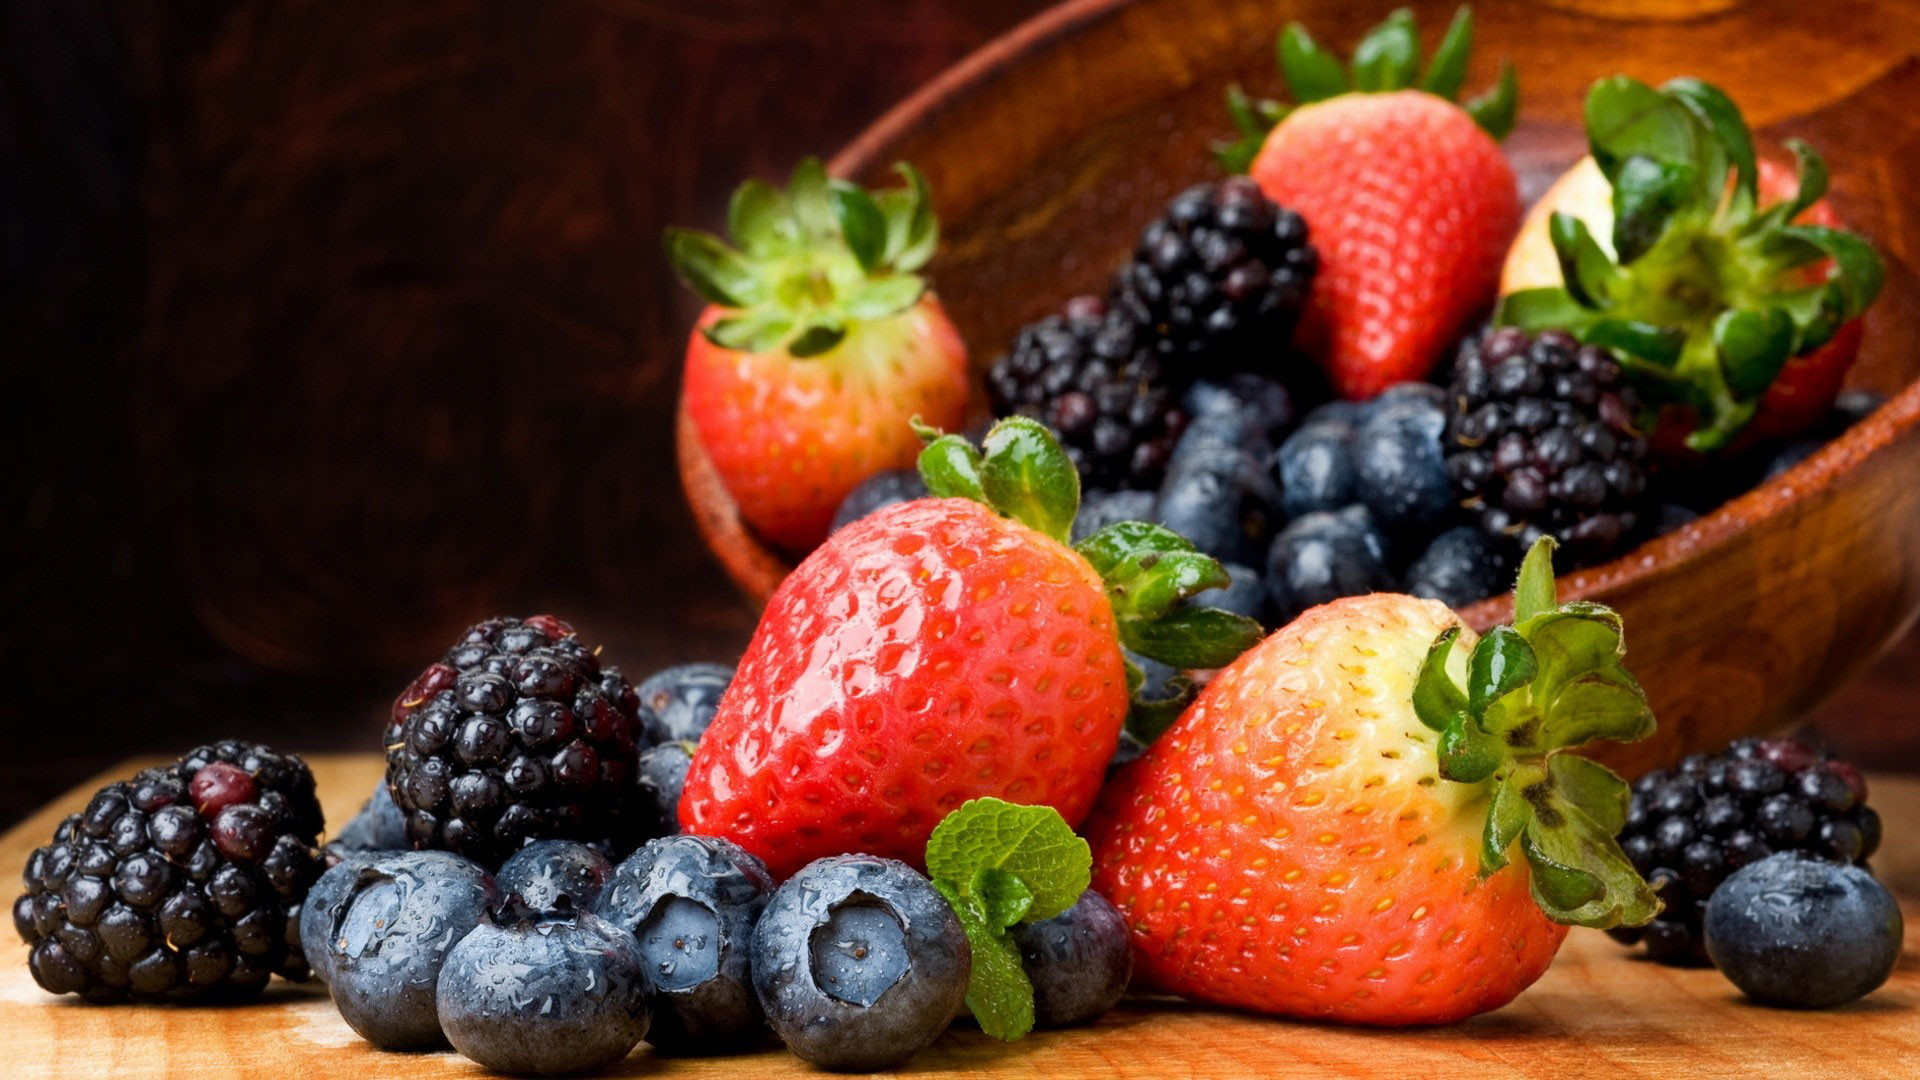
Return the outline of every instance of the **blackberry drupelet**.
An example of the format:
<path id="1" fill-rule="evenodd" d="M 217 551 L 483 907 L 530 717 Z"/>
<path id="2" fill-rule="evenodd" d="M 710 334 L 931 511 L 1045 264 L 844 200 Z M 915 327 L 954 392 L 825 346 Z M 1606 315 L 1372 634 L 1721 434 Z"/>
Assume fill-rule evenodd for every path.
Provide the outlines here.
<path id="1" fill-rule="evenodd" d="M 234 999 L 257 995 L 274 973 L 300 981 L 309 975 L 298 933 L 302 901 L 325 866 L 316 844 L 323 824 L 312 775 L 303 761 L 246 742 L 226 741 L 199 748 L 172 765 L 152 768 L 97 791 L 84 810 L 60 823 L 51 843 L 30 855 L 24 876 L 26 891 L 13 905 L 15 928 L 30 947 L 29 968 L 36 982 L 51 993 L 76 993 L 88 1001 Z"/>
<path id="2" fill-rule="evenodd" d="M 1882 836 L 1879 815 L 1865 803 L 1865 785 L 1855 767 L 1796 740 L 1738 740 L 1718 755 L 1692 754 L 1675 768 L 1651 772 L 1635 783 L 1628 818 L 1619 839 L 1622 849 L 1663 900 L 1666 909 L 1648 926 L 1608 931 L 1628 946 L 1644 941 L 1650 958 L 1670 964 L 1707 964 L 1701 921 L 1708 899 L 1726 876 L 1777 851 L 1799 851 L 1836 862 L 1864 865 Z"/>
<path id="3" fill-rule="evenodd" d="M 1188 416 L 1179 403 L 1180 387 L 1167 380 L 1144 328 L 1097 296 L 1082 296 L 1069 301 L 1060 311 L 1022 328 L 1009 352 L 994 362 L 987 379 L 995 416 L 1025 415 L 1054 428 L 1089 489 L 1157 488 Z"/>
<path id="4" fill-rule="evenodd" d="M 615 856 L 634 846 L 627 811 L 639 731 L 637 694 L 615 667 L 604 667 L 569 625 L 548 615 L 525 619 L 497 618 L 474 625 L 443 659 L 426 670 L 396 700 L 387 733 L 388 782 L 396 804 L 406 815 L 409 839 L 416 848 L 451 850 L 492 868 L 530 839 L 564 839 L 599 845 Z"/>
<path id="5" fill-rule="evenodd" d="M 1117 273 L 1113 290 L 1115 305 L 1152 332 L 1153 346 L 1174 378 L 1184 383 L 1205 375 L 1245 370 L 1271 370 L 1284 355 L 1318 271 L 1318 255 L 1308 242 L 1308 229 L 1302 216 L 1273 202 L 1246 176 L 1193 186 L 1171 200 L 1164 214 L 1142 231 L 1133 256 Z"/>
<path id="6" fill-rule="evenodd" d="M 1463 343 L 1452 378 L 1445 444 L 1453 492 L 1476 517 L 1481 529 L 1518 552 L 1527 550 L 1544 533 L 1561 542 L 1563 558 L 1574 567 L 1605 560 L 1635 539 L 1645 518 L 1647 440 L 1635 426 L 1641 407 L 1618 362 L 1597 346 L 1581 345 L 1564 332 L 1547 331 L 1534 335 L 1507 327 Z"/>

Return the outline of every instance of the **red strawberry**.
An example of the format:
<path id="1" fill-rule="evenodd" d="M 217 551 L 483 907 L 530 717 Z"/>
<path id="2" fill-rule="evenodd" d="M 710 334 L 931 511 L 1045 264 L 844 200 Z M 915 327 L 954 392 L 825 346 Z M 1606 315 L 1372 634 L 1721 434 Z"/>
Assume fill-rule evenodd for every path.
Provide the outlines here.
<path id="1" fill-rule="evenodd" d="M 1350 398 L 1368 398 L 1393 383 L 1424 378 L 1461 333 L 1494 299 L 1501 263 L 1521 216 L 1515 175 L 1496 142 L 1512 125 L 1516 94 L 1511 69 L 1505 69 L 1495 92 L 1462 108 L 1452 102 L 1462 80 L 1471 42 L 1471 14 L 1462 8 L 1423 78 L 1418 76 L 1419 47 L 1410 13 L 1398 11 L 1357 46 L 1350 83 L 1336 60 L 1318 48 L 1297 23 L 1283 32 L 1279 48 L 1285 78 L 1300 105 L 1277 123 L 1248 161 L 1250 174 L 1270 197 L 1304 216 L 1322 263 L 1301 340 L 1326 367 L 1335 388 Z M 1237 95 L 1232 99 L 1237 118 L 1250 135 L 1260 129 L 1256 113 Z M 1252 143 L 1244 141 L 1222 157 L 1247 157 Z"/>
<path id="2" fill-rule="evenodd" d="M 1257 623 L 1180 603 L 1194 592 L 1227 581 L 1223 569 L 1162 528 L 1134 522 L 1111 526 L 1071 549 L 1064 543 L 1078 502 L 1078 475 L 1057 442 L 1034 421 L 1012 418 L 993 428 L 982 454 L 952 435 L 934 441 L 921 460 L 934 498 L 885 508 L 839 531 L 799 566 L 776 591 L 691 766 L 679 811 L 686 830 L 734 840 L 784 876 L 816 857 L 855 851 L 921 863 L 932 827 L 964 801 L 985 795 L 1054 808 L 1076 825 L 1091 807 L 1129 707 L 1130 672 L 1120 645 L 1183 667 L 1223 663 L 1259 637 Z"/>
<path id="3" fill-rule="evenodd" d="M 1628 807 L 1628 787 L 1604 768 L 1562 751 L 1594 738 L 1639 738 L 1653 730 L 1643 695 L 1620 663 L 1619 619 L 1593 604 L 1553 605 L 1549 540 L 1528 557 L 1517 598 L 1518 628 L 1499 628 L 1477 641 L 1441 603 L 1387 593 L 1344 599 L 1310 610 L 1220 673 L 1161 740 L 1110 784 L 1087 830 L 1095 855 L 1094 885 L 1120 908 L 1134 932 L 1138 973 L 1157 987 L 1200 1000 L 1272 1013 L 1377 1025 L 1448 1023 L 1506 1004 L 1547 969 L 1570 923 L 1600 927 L 1647 922 L 1659 906 L 1613 840 Z"/>
<path id="4" fill-rule="evenodd" d="M 935 426 L 962 424 L 970 392 L 964 343 L 916 270 L 932 255 L 938 236 L 924 180 L 908 165 L 899 166 L 909 186 L 876 194 L 825 176 L 817 160 L 802 162 L 786 193 L 752 180 L 735 192 L 728 225 L 739 251 L 708 234 L 670 228 L 665 242 L 676 271 L 713 304 L 701 315 L 688 347 L 681 405 L 746 521 L 767 540 L 791 550 L 807 550 L 826 536 L 835 509 L 851 490 L 875 472 L 909 466 L 920 449 L 909 423 L 916 416 Z"/>
<path id="5" fill-rule="evenodd" d="M 1519 289 L 1503 299 L 1495 321 L 1531 329 L 1562 328 L 1614 351 L 1661 417 L 1653 441 L 1673 455 L 1684 448 L 1703 453 L 1797 432 L 1825 417 L 1859 348 L 1860 315 L 1879 293 L 1885 271 L 1866 240 L 1842 229 L 1822 199 L 1827 169 L 1810 146 L 1789 141 L 1799 163 L 1798 176 L 1757 158 L 1744 118 L 1723 92 L 1695 79 L 1674 79 L 1656 89 L 1621 75 L 1595 83 L 1586 103 L 1589 136 L 1603 184 L 1556 185 L 1556 191 L 1611 192 L 1609 214 L 1551 211 L 1546 220 L 1563 284 Z"/>

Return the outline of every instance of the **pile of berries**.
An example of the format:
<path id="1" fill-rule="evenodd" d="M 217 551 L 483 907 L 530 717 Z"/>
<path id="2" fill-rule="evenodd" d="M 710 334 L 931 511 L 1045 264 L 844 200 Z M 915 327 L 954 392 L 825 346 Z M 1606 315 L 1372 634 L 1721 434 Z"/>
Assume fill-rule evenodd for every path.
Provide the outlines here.
<path id="1" fill-rule="evenodd" d="M 1835 863 L 1863 866 L 1881 841 L 1880 815 L 1866 803 L 1866 786 L 1855 766 L 1797 740 L 1748 739 L 1739 740 L 1718 755 L 1692 754 L 1675 767 L 1646 774 L 1636 784 L 1626 825 L 1619 838 L 1621 848 L 1662 899 L 1665 910 L 1648 926 L 1610 931 L 1623 944 L 1644 944 L 1650 958 L 1667 963 L 1705 964 L 1709 958 L 1702 929 L 1708 902 L 1727 876 L 1776 852 L 1798 852 Z"/>

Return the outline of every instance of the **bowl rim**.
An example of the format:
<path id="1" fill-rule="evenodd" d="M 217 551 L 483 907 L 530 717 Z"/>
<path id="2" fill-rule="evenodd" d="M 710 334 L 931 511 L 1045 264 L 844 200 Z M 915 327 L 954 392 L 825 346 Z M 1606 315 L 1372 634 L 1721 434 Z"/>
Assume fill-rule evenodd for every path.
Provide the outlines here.
<path id="1" fill-rule="evenodd" d="M 1563 599 L 1579 599 L 1634 586 L 1660 575 L 1678 572 L 1713 556 L 1759 521 L 1810 501 L 1841 477 L 1891 447 L 1899 436 L 1920 425 L 1920 380 L 1919 376 L 1805 460 L 1725 502 L 1676 530 L 1649 539 L 1608 562 L 1561 576 L 1559 583 Z M 929 121 L 988 89 L 1015 65 L 1067 36 L 1147 0 L 1068 0 L 1015 25 L 969 53 L 885 111 L 833 156 L 827 167 L 834 176 L 874 174 L 892 162 L 894 148 Z M 677 443 L 683 479 L 701 531 L 731 577 L 758 604 L 764 604 L 792 564 L 747 529 L 683 410 L 677 415 Z M 1468 624 L 1483 627 L 1505 620 L 1511 611 L 1512 593 L 1506 592 L 1459 609 Z"/>

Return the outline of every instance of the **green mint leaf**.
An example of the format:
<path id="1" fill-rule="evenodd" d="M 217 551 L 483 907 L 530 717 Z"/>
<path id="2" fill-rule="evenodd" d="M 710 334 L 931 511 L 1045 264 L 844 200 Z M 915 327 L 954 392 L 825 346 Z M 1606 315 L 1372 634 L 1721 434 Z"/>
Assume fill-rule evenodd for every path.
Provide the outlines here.
<path id="1" fill-rule="evenodd" d="M 1417 75 L 1419 62 L 1418 40 L 1414 18 L 1410 9 L 1401 8 L 1394 11 L 1357 44 L 1352 59 L 1354 89 L 1362 91 L 1393 91 L 1412 85 Z"/>
<path id="2" fill-rule="evenodd" d="M 1515 589 L 1514 614 L 1515 625 L 1520 625 L 1555 608 L 1557 604 L 1557 594 L 1554 581 L 1552 558 L 1558 542 L 1550 536 L 1542 536 L 1530 549 L 1524 558 L 1519 572 Z"/>
<path id="3" fill-rule="evenodd" d="M 1338 58 L 1319 47 L 1300 23 L 1289 23 L 1280 34 L 1276 44 L 1278 62 L 1283 78 L 1296 102 L 1302 104 L 1312 103 L 1344 93 L 1349 89 L 1346 76 Z"/>
<path id="4" fill-rule="evenodd" d="M 1473 39 L 1473 20 L 1470 6 L 1462 5 L 1457 10 L 1421 81 L 1421 88 L 1449 101 L 1456 99 L 1465 79 Z"/>
<path id="5" fill-rule="evenodd" d="M 838 223 L 842 238 L 863 270 L 871 273 L 878 266 L 887 242 L 887 223 L 881 208 L 870 194 L 856 185 L 840 180 L 830 180 L 828 188 L 829 200 Z"/>
<path id="6" fill-rule="evenodd" d="M 930 878 L 956 886 L 971 896 L 982 873 L 991 869 L 1016 877 L 1031 895 L 1031 905 L 1024 915 L 1025 921 L 1040 921 L 1062 913 L 1077 901 L 1090 882 L 1091 854 L 1086 841 L 1078 837 L 1054 808 L 1018 805 L 990 797 L 971 800 L 950 813 L 937 825 L 928 839 L 926 863 Z"/>
<path id="7" fill-rule="evenodd" d="M 1532 680 L 1538 669 L 1536 657 L 1524 638 L 1514 628 L 1502 626 L 1492 629 L 1477 643 L 1469 659 L 1467 689 L 1469 711 L 1476 715 L 1484 713 L 1491 704 Z"/>
<path id="8" fill-rule="evenodd" d="M 1426 727 L 1437 732 L 1444 731 L 1449 723 L 1467 708 L 1467 697 L 1461 690 L 1448 666 L 1453 647 L 1461 630 L 1455 625 L 1442 632 L 1431 645 L 1419 672 L 1413 692 L 1413 703 L 1417 717 Z"/>
<path id="9" fill-rule="evenodd" d="M 959 435 L 937 435 L 922 451 L 918 460 L 918 469 L 932 496 L 966 498 L 981 502 L 987 501 L 981 479 L 982 461 L 979 451 Z"/>
<path id="10" fill-rule="evenodd" d="M 936 883 L 953 907 L 971 948 L 972 964 L 966 998 L 967 1006 L 986 1035 L 1005 1041 L 1014 1041 L 1030 1033 L 1034 1024 L 1033 990 L 1017 948 L 1004 925 L 997 926 L 977 898 L 953 894 Z"/>
<path id="11" fill-rule="evenodd" d="M 1186 607 L 1173 610 L 1157 620 L 1125 620 L 1119 624 L 1119 633 L 1123 646 L 1139 654 L 1182 669 L 1207 670 L 1225 666 L 1262 639 L 1266 631 L 1258 621 L 1210 607 Z"/>
<path id="12" fill-rule="evenodd" d="M 765 286 L 746 259 L 710 233 L 669 226 L 662 236 L 667 258 L 675 271 L 687 284 L 708 301 L 725 307 L 744 308 L 765 298 Z"/>
<path id="13" fill-rule="evenodd" d="M 989 505 L 1000 513 L 1065 543 L 1078 510 L 1080 487 L 1078 472 L 1051 431 L 1032 419 L 1015 416 L 996 422 L 983 441 L 982 485 Z"/>
<path id="14" fill-rule="evenodd" d="M 1511 132 L 1517 118 L 1518 102 L 1517 76 L 1511 63 L 1503 62 L 1495 86 L 1465 103 L 1463 108 L 1481 129 L 1487 132 L 1496 142 L 1502 140 Z"/>
<path id="15" fill-rule="evenodd" d="M 971 893 L 981 899 L 983 909 L 990 924 L 1005 928 L 1021 921 L 1033 905 L 1035 897 L 1020 878 L 1002 869 L 989 867 L 978 872 L 971 884 Z"/>

